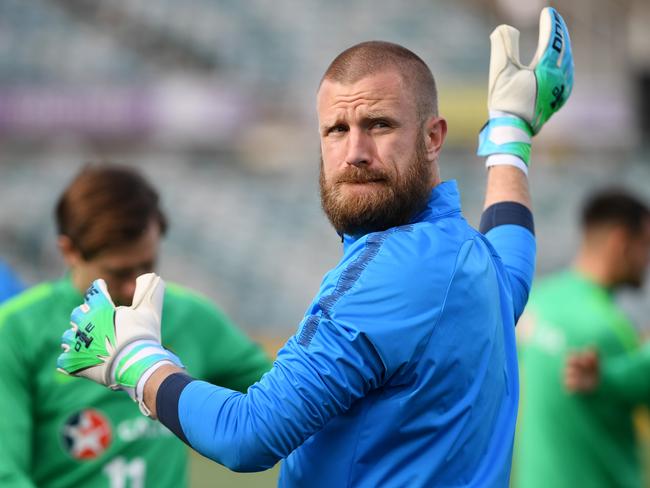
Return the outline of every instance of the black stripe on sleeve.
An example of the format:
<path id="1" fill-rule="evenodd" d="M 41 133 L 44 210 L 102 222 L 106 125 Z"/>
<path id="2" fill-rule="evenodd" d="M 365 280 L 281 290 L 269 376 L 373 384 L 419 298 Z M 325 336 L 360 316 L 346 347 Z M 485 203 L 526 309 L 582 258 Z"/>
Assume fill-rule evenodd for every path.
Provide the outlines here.
<path id="1" fill-rule="evenodd" d="M 525 205 L 515 202 L 499 202 L 488 207 L 483 213 L 481 218 L 479 230 L 483 234 L 498 226 L 511 224 L 521 226 L 527 229 L 535 236 L 533 214 Z"/>
<path id="2" fill-rule="evenodd" d="M 175 373 L 165 378 L 159 388 L 156 397 L 156 407 L 158 420 L 169 429 L 184 442 L 189 445 L 189 443 L 184 434 L 181 426 L 178 411 L 178 405 L 181 393 L 188 384 L 194 379 L 183 373 Z"/>

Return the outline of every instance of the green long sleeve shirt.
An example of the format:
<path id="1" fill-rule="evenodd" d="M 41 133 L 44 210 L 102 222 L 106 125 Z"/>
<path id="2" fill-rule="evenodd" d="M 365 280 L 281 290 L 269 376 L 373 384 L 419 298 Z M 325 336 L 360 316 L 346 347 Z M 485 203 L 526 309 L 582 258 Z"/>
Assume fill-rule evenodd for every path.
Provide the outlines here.
<path id="1" fill-rule="evenodd" d="M 575 271 L 567 271 L 543 280 L 533 288 L 526 316 L 519 326 L 519 354 L 521 381 L 521 395 L 513 476 L 514 485 L 521 488 L 550 487 L 641 487 L 641 470 L 633 421 L 633 412 L 637 406 L 650 400 L 650 350 L 641 349 L 635 329 L 616 305 L 610 291 L 590 281 Z M 570 352 L 594 347 L 598 352 L 603 366 L 602 386 L 591 394 L 571 394 L 564 389 L 563 378 L 566 357 Z"/>
<path id="2" fill-rule="evenodd" d="M 65 376 L 56 370 L 56 359 L 60 351 L 61 334 L 69 327 L 69 317 L 73 308 L 84 301 L 67 277 L 58 281 L 41 284 L 6 302 L 0 308 L 0 485 L 4 488 L 40 487 L 47 488 L 75 487 L 112 488 L 181 487 L 186 484 L 187 447 L 159 423 L 141 415 L 136 404 L 123 392 L 114 392 L 84 379 Z M 243 392 L 272 366 L 262 350 L 233 325 L 226 316 L 205 299 L 177 285 L 168 284 L 165 294 L 162 324 L 162 344 L 181 357 L 189 374 Z"/>

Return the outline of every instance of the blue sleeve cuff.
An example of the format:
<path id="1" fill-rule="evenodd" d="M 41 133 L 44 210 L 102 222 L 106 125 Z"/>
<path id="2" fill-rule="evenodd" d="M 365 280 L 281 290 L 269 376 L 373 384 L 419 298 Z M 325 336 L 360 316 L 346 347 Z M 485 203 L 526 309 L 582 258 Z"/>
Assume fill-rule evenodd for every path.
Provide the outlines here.
<path id="1" fill-rule="evenodd" d="M 189 376 L 183 373 L 175 373 L 166 378 L 160 386 L 156 396 L 156 407 L 158 420 L 169 429 L 184 442 L 189 445 L 189 443 L 182 429 L 179 417 L 179 411 L 178 407 L 181 394 L 185 387 L 194 380 Z"/>
<path id="2" fill-rule="evenodd" d="M 498 226 L 505 225 L 518 225 L 525 228 L 535 235 L 534 222 L 532 213 L 527 207 L 520 203 L 514 202 L 500 202 L 490 206 L 483 212 L 479 228 L 480 232 L 485 235 L 492 229 Z"/>

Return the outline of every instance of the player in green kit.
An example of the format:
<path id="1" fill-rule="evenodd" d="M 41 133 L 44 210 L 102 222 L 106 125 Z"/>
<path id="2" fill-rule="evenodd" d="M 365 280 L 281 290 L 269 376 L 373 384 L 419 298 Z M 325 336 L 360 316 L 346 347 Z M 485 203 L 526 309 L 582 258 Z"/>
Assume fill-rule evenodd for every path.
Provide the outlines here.
<path id="1" fill-rule="evenodd" d="M 69 312 L 83 300 L 82 294 L 96 277 L 104 277 L 115 300 L 129 305 L 133 298 L 136 277 L 155 268 L 159 242 L 166 229 L 166 220 L 160 209 L 156 191 L 135 171 L 121 166 L 101 165 L 86 167 L 71 183 L 60 199 L 56 211 L 60 248 L 70 272 L 60 280 L 37 285 L 0 306 L 0 486 L 4 488 L 41 487 L 174 488 L 186 485 L 187 447 L 160 424 L 142 415 L 128 395 L 115 393 L 99 385 L 54 371 L 61 335 L 69 326 Z M 272 366 L 262 350 L 233 325 L 226 316 L 207 300 L 180 286 L 168 284 L 165 296 L 163 345 L 182 356 L 186 369 L 198 377 L 244 391 Z"/>
<path id="2" fill-rule="evenodd" d="M 519 355 L 522 387 L 513 479 L 515 486 L 523 488 L 546 487 L 641 487 L 641 471 L 633 422 L 633 410 L 640 404 L 650 404 L 650 359 L 642 363 L 635 359 L 640 343 L 634 327 L 615 303 L 613 292 L 623 286 L 640 287 L 650 256 L 650 212 L 642 202 L 620 190 L 610 190 L 593 195 L 584 207 L 582 242 L 573 267 L 543 280 L 534 285 L 525 317 L 518 326 L 520 348 Z M 564 384 L 566 360 L 570 353 L 590 347 L 602 358 L 621 365 L 617 373 L 618 383 L 609 389 L 607 385 L 584 396 L 568 391 Z"/>

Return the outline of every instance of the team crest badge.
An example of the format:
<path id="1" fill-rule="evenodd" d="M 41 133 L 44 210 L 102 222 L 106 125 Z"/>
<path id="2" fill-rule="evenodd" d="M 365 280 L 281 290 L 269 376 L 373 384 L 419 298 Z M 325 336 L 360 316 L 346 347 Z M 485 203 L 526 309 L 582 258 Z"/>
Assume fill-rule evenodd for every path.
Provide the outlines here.
<path id="1" fill-rule="evenodd" d="M 111 442 L 112 438 L 111 426 L 107 418 L 98 411 L 93 409 L 85 409 L 74 414 L 66 421 L 62 428 L 61 433 L 63 444 L 68 453 L 75 459 L 80 460 L 89 460 L 97 458 L 107 449 Z"/>

